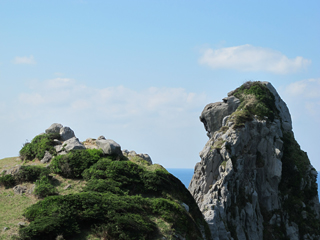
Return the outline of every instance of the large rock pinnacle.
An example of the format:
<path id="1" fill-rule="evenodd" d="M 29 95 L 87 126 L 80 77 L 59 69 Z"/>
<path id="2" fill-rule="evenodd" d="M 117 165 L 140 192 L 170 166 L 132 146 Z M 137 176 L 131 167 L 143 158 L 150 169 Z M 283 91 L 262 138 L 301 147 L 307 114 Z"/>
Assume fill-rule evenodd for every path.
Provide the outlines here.
<path id="1" fill-rule="evenodd" d="M 208 223 L 214 240 L 235 239 L 241 240 L 272 239 L 320 239 L 320 207 L 317 190 L 316 179 L 317 173 L 310 163 L 306 153 L 301 150 L 293 135 L 291 117 L 287 107 L 270 82 L 248 82 L 228 94 L 223 102 L 209 104 L 205 107 L 200 117 L 210 138 L 200 153 L 201 161 L 196 164 L 194 174 L 189 189 Z"/>

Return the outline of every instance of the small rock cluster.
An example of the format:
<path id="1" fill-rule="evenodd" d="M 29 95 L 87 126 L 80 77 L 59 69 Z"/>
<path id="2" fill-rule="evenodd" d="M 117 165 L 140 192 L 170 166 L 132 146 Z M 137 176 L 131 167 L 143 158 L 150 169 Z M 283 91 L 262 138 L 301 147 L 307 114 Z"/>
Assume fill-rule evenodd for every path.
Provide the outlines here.
<path id="1" fill-rule="evenodd" d="M 85 149 L 84 145 L 83 145 L 75 135 L 73 130 L 69 127 L 62 127 L 64 126 L 58 123 L 54 123 L 47 129 L 45 131 L 46 134 L 59 134 L 59 139 L 54 139 L 55 146 L 54 146 L 56 151 L 58 155 L 62 155 L 66 154 L 70 151 L 76 149 Z M 53 156 L 48 152 L 46 152 L 44 158 L 40 161 L 43 163 L 47 163 L 51 160 Z"/>
<path id="2" fill-rule="evenodd" d="M 152 164 L 152 162 L 151 157 L 147 154 L 142 154 L 144 153 L 138 154 L 134 151 L 123 150 L 122 152 L 124 156 L 128 157 L 130 159 L 134 157 L 139 157 L 146 161 L 150 164 Z"/>

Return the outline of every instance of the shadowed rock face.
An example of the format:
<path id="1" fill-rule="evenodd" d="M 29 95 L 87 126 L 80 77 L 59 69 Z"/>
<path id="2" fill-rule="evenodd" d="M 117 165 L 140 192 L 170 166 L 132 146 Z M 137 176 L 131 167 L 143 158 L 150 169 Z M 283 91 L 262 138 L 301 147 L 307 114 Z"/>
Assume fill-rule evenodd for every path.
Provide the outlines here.
<path id="1" fill-rule="evenodd" d="M 275 105 L 280 112 L 273 121 L 252 116 L 252 120 L 245 122 L 244 127 L 235 128 L 232 113 L 239 110 L 240 100 L 232 96 L 236 91 L 229 93 L 229 97 L 218 103 L 208 104 L 203 111 L 200 118 L 208 132 L 209 139 L 204 148 L 200 153 L 201 161 L 196 164 L 193 178 L 189 185 L 189 189 L 209 225 L 213 239 L 217 240 L 228 239 L 291 239 L 320 239 L 319 226 L 320 207 L 316 183 L 316 172 L 310 163 L 306 155 L 295 141 L 293 136 L 291 118 L 287 107 L 271 84 L 263 81 L 260 86 L 266 86 L 265 91 L 270 91 L 275 97 Z"/>

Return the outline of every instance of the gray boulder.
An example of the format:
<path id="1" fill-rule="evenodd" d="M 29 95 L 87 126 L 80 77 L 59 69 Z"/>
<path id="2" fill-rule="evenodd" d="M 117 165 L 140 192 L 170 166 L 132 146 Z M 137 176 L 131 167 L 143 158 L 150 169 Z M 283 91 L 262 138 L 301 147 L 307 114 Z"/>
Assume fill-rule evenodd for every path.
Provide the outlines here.
<path id="1" fill-rule="evenodd" d="M 117 143 L 114 141 L 110 139 L 103 139 L 99 140 L 97 139 L 96 141 L 97 147 L 103 151 L 105 155 L 106 154 L 109 155 L 113 155 L 122 156 L 121 146 Z"/>
<path id="2" fill-rule="evenodd" d="M 27 187 L 26 186 L 18 185 L 14 187 L 13 190 L 15 194 L 20 194 L 20 195 L 26 192 L 27 191 Z"/>
<path id="3" fill-rule="evenodd" d="M 45 133 L 50 134 L 56 134 L 60 133 L 60 129 L 64 126 L 58 123 L 53 123 L 49 128 L 45 130 Z"/>
<path id="4" fill-rule="evenodd" d="M 74 131 L 70 128 L 68 127 L 64 127 L 60 129 L 60 139 L 63 141 L 69 140 L 70 139 L 74 137 L 75 137 Z"/>
<path id="5" fill-rule="evenodd" d="M 86 149 L 84 145 L 80 142 L 78 138 L 74 137 L 73 137 L 69 139 L 64 142 L 63 145 L 62 145 L 65 151 L 68 152 L 75 149 Z M 64 152 L 63 150 L 62 152 Z M 61 155 L 60 153 L 59 155 Z"/>
<path id="6" fill-rule="evenodd" d="M 39 162 L 44 163 L 48 163 L 52 158 L 53 156 L 49 153 L 51 152 L 46 151 L 44 156 L 43 159 Z"/>

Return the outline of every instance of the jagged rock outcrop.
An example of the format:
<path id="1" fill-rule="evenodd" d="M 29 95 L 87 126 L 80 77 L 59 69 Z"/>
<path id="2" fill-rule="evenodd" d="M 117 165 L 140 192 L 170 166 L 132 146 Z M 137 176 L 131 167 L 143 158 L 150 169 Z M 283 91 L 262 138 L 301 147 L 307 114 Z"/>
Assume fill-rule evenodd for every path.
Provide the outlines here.
<path id="1" fill-rule="evenodd" d="M 58 155 L 63 155 L 72 150 L 79 149 L 85 149 L 85 147 L 79 140 L 75 135 L 73 130 L 71 128 L 58 123 L 53 123 L 49 128 L 45 130 L 46 135 L 47 134 L 54 134 L 58 138 L 53 140 L 55 145 L 54 147 Z M 41 160 L 41 162 L 46 163 L 50 161 L 52 157 L 48 161 L 46 157 L 50 157 L 46 154 L 44 158 L 44 159 Z"/>
<path id="2" fill-rule="evenodd" d="M 130 159 L 134 158 L 135 157 L 141 158 L 142 159 L 146 161 L 147 162 L 149 163 L 147 164 L 152 164 L 152 162 L 151 157 L 147 154 L 142 153 L 138 154 L 134 151 L 123 150 L 122 153 L 122 154 Z"/>
<path id="3" fill-rule="evenodd" d="M 189 189 L 209 225 L 214 240 L 236 239 L 240 240 L 273 239 L 320 239 L 320 206 L 318 197 L 316 179 L 317 173 L 310 163 L 306 153 L 302 151 L 294 138 L 289 110 L 272 85 L 267 82 L 248 82 L 230 93 L 224 102 L 207 105 L 201 115 L 200 119 L 203 123 L 210 139 L 200 153 L 201 161 L 196 164 L 194 174 Z"/>

